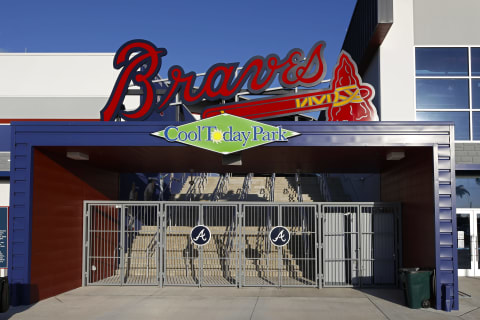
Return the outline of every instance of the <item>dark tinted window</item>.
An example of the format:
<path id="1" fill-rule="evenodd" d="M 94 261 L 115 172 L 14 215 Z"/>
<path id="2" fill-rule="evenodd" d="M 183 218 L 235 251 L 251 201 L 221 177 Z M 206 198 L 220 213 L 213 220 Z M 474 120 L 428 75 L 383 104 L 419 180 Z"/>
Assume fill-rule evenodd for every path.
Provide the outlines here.
<path id="1" fill-rule="evenodd" d="M 416 105 L 417 109 L 469 109 L 468 79 L 466 79 L 416 79 Z"/>
<path id="2" fill-rule="evenodd" d="M 472 113 L 473 119 L 472 117 L 473 133 L 473 139 L 476 140 L 480 140 L 480 112 L 474 112 Z"/>
<path id="3" fill-rule="evenodd" d="M 472 79 L 472 85 L 471 83 L 472 89 L 472 108 L 476 109 L 480 109 L 480 79 Z"/>
<path id="4" fill-rule="evenodd" d="M 416 76 L 468 76 L 468 48 L 416 48 Z"/>
<path id="5" fill-rule="evenodd" d="M 416 115 L 417 121 L 453 121 L 455 124 L 455 140 L 470 140 L 469 117 L 469 112 L 443 112 L 417 112 Z"/>
<path id="6" fill-rule="evenodd" d="M 480 48 L 472 48 L 471 51 L 471 64 L 472 76 L 480 76 Z"/>
<path id="7" fill-rule="evenodd" d="M 461 174 L 457 173 L 456 178 L 456 206 L 460 208 L 478 208 L 480 205 L 480 176 L 478 175 Z"/>

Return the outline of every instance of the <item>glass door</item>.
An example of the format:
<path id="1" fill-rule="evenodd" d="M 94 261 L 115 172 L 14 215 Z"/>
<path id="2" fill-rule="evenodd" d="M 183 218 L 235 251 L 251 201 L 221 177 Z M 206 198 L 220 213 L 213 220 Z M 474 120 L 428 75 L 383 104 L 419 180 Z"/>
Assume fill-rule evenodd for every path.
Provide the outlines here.
<path id="1" fill-rule="evenodd" d="M 479 250 L 480 246 L 478 234 L 478 230 L 480 230 L 480 210 L 470 209 L 457 209 L 457 229 L 458 275 L 461 276 L 480 276 L 480 271 Z"/>

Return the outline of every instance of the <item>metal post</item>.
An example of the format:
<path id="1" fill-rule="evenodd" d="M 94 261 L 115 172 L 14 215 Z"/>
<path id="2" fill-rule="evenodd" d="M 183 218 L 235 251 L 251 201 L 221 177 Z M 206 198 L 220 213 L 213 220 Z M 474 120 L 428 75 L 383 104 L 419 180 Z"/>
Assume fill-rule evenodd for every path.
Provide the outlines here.
<path id="1" fill-rule="evenodd" d="M 156 260 L 158 264 L 157 269 L 157 278 L 159 287 L 163 287 L 163 241 L 162 243 L 163 237 L 163 233 L 164 233 L 163 229 L 164 213 L 162 209 L 164 208 L 163 203 L 160 203 L 157 208 L 157 244 L 156 248 L 157 254 L 157 258 Z"/>
<path id="2" fill-rule="evenodd" d="M 198 265 L 199 272 L 198 270 L 199 274 L 198 286 L 201 287 L 203 283 L 203 269 L 204 257 L 204 253 L 203 246 L 202 246 L 198 248 L 199 254 L 199 267 Z M 200 206 L 199 209 L 199 220 L 197 224 L 203 224 L 204 219 L 203 214 L 203 206 Z"/>
<path id="3" fill-rule="evenodd" d="M 89 239 L 89 233 L 90 229 L 88 223 L 89 219 L 88 218 L 88 205 L 86 201 L 84 201 L 83 206 L 83 225 L 82 260 L 82 286 L 86 286 L 86 285 L 89 281 L 88 263 L 89 259 L 88 260 L 89 254 L 89 249 L 88 251 L 89 241 L 86 239 Z"/>
<path id="4" fill-rule="evenodd" d="M 120 221 L 121 219 L 120 227 L 120 243 L 119 247 L 120 255 L 120 285 L 124 285 L 125 269 L 125 255 L 124 257 L 125 252 L 124 248 L 125 242 L 125 216 L 124 211 L 125 207 L 124 205 L 120 205 L 120 206 L 116 205 L 114 209 L 120 209 Z"/>
<path id="5" fill-rule="evenodd" d="M 281 287 L 282 283 L 283 266 L 282 259 L 282 247 L 277 247 L 277 251 L 278 261 L 277 271 L 279 274 L 278 286 Z M 277 206 L 278 224 L 278 225 L 283 226 L 281 210 L 280 206 Z M 267 241 L 270 241 L 270 239 L 267 239 Z"/>
<path id="6" fill-rule="evenodd" d="M 237 227 L 235 233 L 235 245 L 236 267 L 236 283 L 237 287 L 241 287 L 242 286 L 242 282 L 241 278 L 242 270 L 243 263 L 241 255 L 241 240 L 242 228 L 243 226 L 241 220 L 241 214 L 242 206 L 239 204 L 237 204 L 236 209 L 236 225 Z"/>
<path id="7" fill-rule="evenodd" d="M 359 279 L 357 285 L 362 288 L 362 278 L 363 274 L 362 267 L 362 232 L 363 228 L 362 221 L 362 216 L 361 207 L 357 206 L 357 237 L 357 245 L 358 249 L 357 256 L 357 278 Z"/>

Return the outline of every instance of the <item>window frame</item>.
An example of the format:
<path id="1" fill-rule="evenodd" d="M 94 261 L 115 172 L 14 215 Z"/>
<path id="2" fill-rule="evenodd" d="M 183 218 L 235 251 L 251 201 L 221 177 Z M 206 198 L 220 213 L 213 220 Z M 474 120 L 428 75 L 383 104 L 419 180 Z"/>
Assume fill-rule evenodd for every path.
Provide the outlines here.
<path id="1" fill-rule="evenodd" d="M 476 79 L 480 80 L 480 76 L 472 76 L 472 63 L 471 59 L 472 55 L 472 48 L 480 48 L 478 45 L 415 45 L 413 48 L 414 64 L 413 62 L 414 85 L 414 101 L 415 121 L 417 121 L 417 112 L 469 112 L 469 140 L 454 140 L 463 143 L 479 143 L 480 140 L 473 140 L 473 113 L 480 113 L 480 109 L 473 109 L 472 84 L 472 79 Z M 417 79 L 468 79 L 468 91 L 469 97 L 468 96 L 469 109 L 438 109 L 440 108 L 423 109 L 417 108 Z M 416 69 L 416 48 L 467 48 L 468 76 L 417 76 Z"/>

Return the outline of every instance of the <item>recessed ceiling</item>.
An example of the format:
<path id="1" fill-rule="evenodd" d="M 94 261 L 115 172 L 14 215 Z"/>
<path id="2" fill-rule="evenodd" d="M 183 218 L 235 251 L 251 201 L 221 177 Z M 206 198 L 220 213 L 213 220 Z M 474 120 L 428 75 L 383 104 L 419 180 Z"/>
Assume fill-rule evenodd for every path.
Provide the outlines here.
<path id="1" fill-rule="evenodd" d="M 238 166 L 222 165 L 222 155 L 194 147 L 184 146 L 172 146 L 170 147 L 39 147 L 40 150 L 53 157 L 65 158 L 66 152 L 80 152 L 89 155 L 89 161 L 82 161 L 82 164 L 117 172 L 221 172 L 244 173 L 248 172 L 261 173 L 289 173 L 302 172 L 307 173 L 330 172 L 380 172 L 385 169 L 399 164 L 406 159 L 424 159 L 431 162 L 432 148 L 426 147 L 406 147 L 401 149 L 405 154 L 405 159 L 398 161 L 387 161 L 386 156 L 389 152 L 396 151 L 393 147 L 274 147 L 264 146 L 241 151 L 242 165 Z"/>

